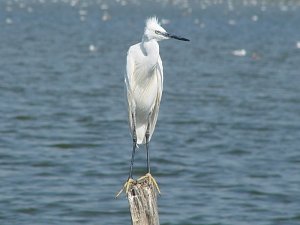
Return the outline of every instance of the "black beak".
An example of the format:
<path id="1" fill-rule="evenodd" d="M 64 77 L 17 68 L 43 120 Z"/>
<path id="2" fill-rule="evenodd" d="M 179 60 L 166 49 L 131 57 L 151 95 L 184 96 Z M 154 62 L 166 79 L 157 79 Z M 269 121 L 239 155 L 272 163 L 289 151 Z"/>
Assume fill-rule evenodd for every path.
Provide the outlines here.
<path id="1" fill-rule="evenodd" d="M 179 40 L 184 41 L 190 41 L 190 40 L 179 36 L 168 34 L 170 33 L 159 32 L 161 31 L 155 31 L 156 34 L 159 34 L 165 36 L 165 37 Z"/>
<path id="2" fill-rule="evenodd" d="M 168 34 L 169 39 L 170 38 L 179 40 L 184 41 L 190 41 L 190 40 L 179 36 Z"/>

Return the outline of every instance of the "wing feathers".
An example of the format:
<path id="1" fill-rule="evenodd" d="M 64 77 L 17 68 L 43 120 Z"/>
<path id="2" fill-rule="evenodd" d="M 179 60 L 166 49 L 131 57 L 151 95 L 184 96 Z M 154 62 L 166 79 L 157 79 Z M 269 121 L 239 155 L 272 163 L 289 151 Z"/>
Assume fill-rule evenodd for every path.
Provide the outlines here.
<path id="1" fill-rule="evenodd" d="M 155 104 L 152 112 L 150 116 L 149 122 L 150 126 L 150 140 L 154 131 L 158 116 L 161 99 L 162 95 L 163 87 L 163 68 L 161 59 L 159 56 L 158 63 L 156 70 L 157 83 L 158 85 L 157 96 Z"/>
<path id="2" fill-rule="evenodd" d="M 163 69 L 162 62 L 160 56 L 158 59 L 158 63 L 153 73 L 154 79 L 156 79 L 155 86 L 156 90 L 153 94 L 157 96 L 152 100 L 154 100 L 153 104 L 150 108 L 150 113 L 144 115 L 145 111 L 141 110 L 139 106 L 136 106 L 136 100 L 142 101 L 144 100 L 146 101 L 150 99 L 142 99 L 147 97 L 147 95 L 143 96 L 140 96 L 141 93 L 137 92 L 137 90 L 141 90 L 142 87 L 147 89 L 147 84 L 145 88 L 145 82 L 142 86 L 136 87 L 138 78 L 137 75 L 138 68 L 135 68 L 135 63 L 129 49 L 127 56 L 127 63 L 125 79 L 126 88 L 127 94 L 127 98 L 128 114 L 130 130 L 132 135 L 134 125 L 136 126 L 137 142 L 138 144 L 142 144 L 146 143 L 145 136 L 146 130 L 149 121 L 150 131 L 150 136 L 149 140 L 150 140 L 154 131 L 156 123 L 158 116 L 159 108 L 162 94 L 163 84 Z M 137 118 L 134 122 L 132 116 L 133 115 Z M 137 124 L 132 124 L 136 122 Z"/>

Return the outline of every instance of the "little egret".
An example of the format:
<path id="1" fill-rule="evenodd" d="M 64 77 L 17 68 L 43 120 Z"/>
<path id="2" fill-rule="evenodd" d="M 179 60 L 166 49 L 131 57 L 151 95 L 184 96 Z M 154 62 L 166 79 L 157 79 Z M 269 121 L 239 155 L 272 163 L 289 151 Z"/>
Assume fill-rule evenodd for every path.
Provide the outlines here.
<path id="1" fill-rule="evenodd" d="M 145 144 L 147 153 L 147 168 L 148 172 L 143 178 L 149 178 L 150 183 L 152 181 L 159 192 L 159 189 L 155 180 L 150 173 L 149 141 L 150 141 L 156 125 L 163 88 L 163 67 L 161 58 L 159 54 L 159 48 L 158 41 L 169 39 L 175 39 L 185 41 L 189 41 L 188 39 L 167 33 L 165 29 L 160 26 L 155 16 L 147 19 L 143 37 L 141 42 L 130 47 L 127 54 L 127 62 L 125 80 L 127 96 L 129 123 L 131 133 L 133 140 L 133 148 L 128 179 L 117 196 L 124 190 L 127 193 L 133 181 L 132 172 L 136 147 L 141 144 Z"/>

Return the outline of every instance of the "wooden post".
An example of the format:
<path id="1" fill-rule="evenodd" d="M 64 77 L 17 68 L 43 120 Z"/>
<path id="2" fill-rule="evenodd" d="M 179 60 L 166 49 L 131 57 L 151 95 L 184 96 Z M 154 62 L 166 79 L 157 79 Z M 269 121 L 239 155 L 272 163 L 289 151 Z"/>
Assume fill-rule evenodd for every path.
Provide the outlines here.
<path id="1" fill-rule="evenodd" d="M 157 204 L 157 190 L 154 186 L 152 181 L 151 183 L 148 178 L 143 178 L 145 179 L 138 180 L 133 184 L 127 194 L 132 221 L 132 225 L 159 225 L 159 218 Z"/>

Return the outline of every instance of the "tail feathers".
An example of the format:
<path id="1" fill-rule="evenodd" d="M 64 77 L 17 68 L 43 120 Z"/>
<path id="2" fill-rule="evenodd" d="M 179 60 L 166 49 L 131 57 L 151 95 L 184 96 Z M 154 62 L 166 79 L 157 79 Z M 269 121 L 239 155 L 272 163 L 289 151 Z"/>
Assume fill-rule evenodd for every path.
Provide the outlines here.
<path id="1" fill-rule="evenodd" d="M 145 133 L 146 135 L 147 126 L 145 125 L 141 125 L 143 126 L 136 127 L 137 143 L 138 144 L 145 144 L 146 142 Z"/>

